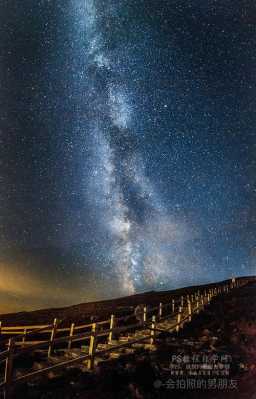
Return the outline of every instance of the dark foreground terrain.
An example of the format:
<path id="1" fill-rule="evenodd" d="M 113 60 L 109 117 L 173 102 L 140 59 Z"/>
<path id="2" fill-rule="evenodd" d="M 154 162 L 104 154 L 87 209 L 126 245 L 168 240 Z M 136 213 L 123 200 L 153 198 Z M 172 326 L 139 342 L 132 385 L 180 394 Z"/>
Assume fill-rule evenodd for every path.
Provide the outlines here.
<path id="1" fill-rule="evenodd" d="M 184 326 L 179 335 L 164 332 L 158 337 L 154 350 L 139 349 L 133 354 L 128 354 L 118 359 L 99 363 L 96 367 L 95 371 L 90 373 L 81 367 L 73 367 L 60 374 L 49 375 L 47 379 L 18 386 L 13 394 L 13 398 L 40 398 L 69 399 L 73 398 L 96 399 L 120 398 L 125 399 L 177 398 L 188 399 L 193 398 L 226 399 L 256 399 L 256 283 L 251 283 L 244 287 L 235 289 L 228 294 L 215 298 L 205 311 L 195 316 L 190 324 Z"/>

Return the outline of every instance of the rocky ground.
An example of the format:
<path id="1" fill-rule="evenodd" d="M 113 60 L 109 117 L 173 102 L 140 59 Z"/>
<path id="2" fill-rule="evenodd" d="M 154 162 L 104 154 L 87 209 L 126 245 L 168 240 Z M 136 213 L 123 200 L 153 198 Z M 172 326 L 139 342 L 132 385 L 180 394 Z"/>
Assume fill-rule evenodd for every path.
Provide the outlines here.
<path id="1" fill-rule="evenodd" d="M 122 399 L 181 398 L 188 399 L 193 398 L 224 399 L 256 399 L 256 284 L 249 284 L 248 286 L 236 289 L 227 295 L 215 298 L 205 311 L 194 317 L 191 323 L 184 326 L 179 335 L 166 333 L 162 333 L 158 338 L 154 350 L 148 352 L 139 347 L 135 354 L 128 354 L 118 359 L 99 363 L 93 373 L 89 373 L 82 367 L 71 368 L 61 375 L 49 375 L 48 379 L 18 386 L 13 394 L 13 398 L 68 399 L 74 398 L 85 399 L 118 398 Z"/>

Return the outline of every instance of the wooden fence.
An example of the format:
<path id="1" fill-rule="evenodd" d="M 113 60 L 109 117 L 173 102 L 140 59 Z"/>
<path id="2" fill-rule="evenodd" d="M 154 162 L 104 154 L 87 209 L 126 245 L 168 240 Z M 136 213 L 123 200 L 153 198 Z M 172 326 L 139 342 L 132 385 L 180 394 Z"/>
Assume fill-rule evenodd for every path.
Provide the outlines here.
<path id="1" fill-rule="evenodd" d="M 140 343 L 146 342 L 150 345 L 154 345 L 157 336 L 164 331 L 174 332 L 178 333 L 186 322 L 190 322 L 194 314 L 198 313 L 211 302 L 212 298 L 220 294 L 226 294 L 231 290 L 246 284 L 256 278 L 254 277 L 234 279 L 214 285 L 207 289 L 202 288 L 189 295 L 172 298 L 166 303 L 160 303 L 156 307 L 144 306 L 143 317 L 143 322 L 134 321 L 134 312 L 117 318 L 113 313 L 109 319 L 93 323 L 78 325 L 71 323 L 70 327 L 58 328 L 59 322 L 56 318 L 52 324 L 46 325 L 14 326 L 5 326 L 0 323 L 0 332 L 3 339 L 0 343 L 4 349 L 0 354 L 0 364 L 4 362 L 4 373 L 3 380 L 0 384 L 0 388 L 4 389 L 5 397 L 9 396 L 11 387 L 18 383 L 23 382 L 59 369 L 69 367 L 77 363 L 86 362 L 89 371 L 94 368 L 95 359 L 114 351 Z M 28 355 L 39 349 L 45 350 L 47 356 L 50 360 L 55 349 L 60 347 L 70 351 L 75 343 L 87 343 L 87 352 L 72 359 L 67 360 L 21 375 L 15 375 L 15 360 L 21 356 Z M 142 332 L 142 336 L 134 335 L 129 339 L 119 342 L 113 338 L 129 333 Z M 172 325 L 166 330 L 161 327 L 162 322 L 169 319 L 173 320 Z M 103 345 L 99 343 L 104 341 L 105 347 L 101 349 Z M 12 336 L 6 340 L 6 336 Z M 47 339 L 43 337 L 48 334 Z"/>

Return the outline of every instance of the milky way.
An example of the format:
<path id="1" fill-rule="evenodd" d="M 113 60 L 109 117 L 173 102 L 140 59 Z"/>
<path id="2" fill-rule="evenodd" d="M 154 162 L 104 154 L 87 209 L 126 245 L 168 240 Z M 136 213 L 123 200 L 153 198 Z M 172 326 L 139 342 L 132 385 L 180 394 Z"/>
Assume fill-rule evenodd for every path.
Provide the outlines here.
<path id="1" fill-rule="evenodd" d="M 24 2 L 3 0 L 0 6 L 0 81 L 1 183 L 0 204 L 0 268 L 4 282 L 0 288 L 10 299 L 19 298 L 21 307 L 37 307 L 110 297 L 153 289 L 164 289 L 226 278 L 235 275 L 255 273 L 255 125 L 256 89 L 254 75 L 256 36 L 254 27 L 255 3 L 248 1 L 206 1 L 201 4 L 190 1 L 113 0 L 35 1 Z M 16 284 L 17 269 L 23 276 L 21 287 Z M 31 298 L 25 282 L 36 287 Z"/>
<path id="2" fill-rule="evenodd" d="M 168 260 L 161 248 L 162 242 L 149 230 L 152 223 L 155 229 L 162 230 L 162 223 L 166 223 L 166 216 L 163 202 L 144 172 L 144 166 L 136 147 L 136 132 L 131 126 L 134 111 L 131 98 L 133 94 L 129 90 L 127 83 L 117 71 L 115 60 L 104 44 L 104 36 L 100 29 L 101 18 L 99 18 L 95 6 L 95 1 L 85 1 L 78 1 L 72 10 L 76 21 L 78 40 L 75 48 L 74 57 L 86 57 L 81 70 L 77 71 L 87 83 L 87 101 L 82 97 L 80 101 L 86 101 L 87 116 L 85 121 L 86 127 L 86 134 L 91 136 L 91 143 L 93 155 L 89 196 L 93 198 L 91 206 L 97 208 L 97 222 L 105 232 L 109 242 L 109 250 L 105 255 L 105 261 L 110 261 L 110 266 L 116 274 L 122 293 L 132 293 L 147 286 L 159 286 L 172 275 L 171 269 L 168 265 Z M 104 11 L 104 19 L 107 13 L 113 11 L 113 7 Z M 165 231 L 166 239 L 169 232 Z"/>

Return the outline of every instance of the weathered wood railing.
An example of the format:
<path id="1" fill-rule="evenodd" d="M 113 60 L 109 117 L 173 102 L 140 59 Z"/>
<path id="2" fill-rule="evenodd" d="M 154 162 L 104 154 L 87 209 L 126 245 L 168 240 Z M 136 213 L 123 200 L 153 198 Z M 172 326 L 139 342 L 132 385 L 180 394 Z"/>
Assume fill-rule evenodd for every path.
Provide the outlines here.
<path id="1" fill-rule="evenodd" d="M 134 316 L 134 312 L 125 316 L 116 317 L 113 313 L 109 319 L 97 322 L 80 325 L 76 325 L 72 322 L 70 327 L 58 328 L 58 319 L 54 319 L 53 323 L 48 325 L 16 326 L 3 326 L 1 323 L 1 336 L 11 335 L 12 337 L 7 340 L 1 341 L 2 346 L 6 346 L 6 349 L 0 352 L 0 365 L 5 361 L 4 373 L 4 377 L 0 387 L 5 390 L 5 396 L 7 397 L 12 385 L 29 380 L 37 376 L 42 375 L 55 370 L 71 366 L 76 363 L 87 362 L 87 366 L 89 370 L 93 370 L 95 358 L 128 346 L 131 346 L 136 343 L 148 341 L 150 345 L 153 345 L 158 334 L 167 330 L 157 326 L 166 319 L 171 319 L 175 321 L 168 330 L 178 333 L 185 323 L 191 321 L 193 315 L 198 313 L 207 305 L 211 302 L 212 298 L 220 294 L 227 294 L 231 289 L 240 287 L 255 279 L 255 277 L 248 278 L 234 279 L 227 282 L 218 284 L 206 289 L 201 289 L 185 296 L 181 296 L 175 299 L 171 297 L 169 302 L 163 303 L 153 307 L 145 306 L 143 316 L 143 323 L 139 322 L 134 322 Z M 63 361 L 29 373 L 19 376 L 14 376 L 15 364 L 15 360 L 20 356 L 34 351 L 37 349 L 46 349 L 48 358 L 51 358 L 53 352 L 56 347 L 64 345 L 69 350 L 71 351 L 73 343 L 82 342 L 88 342 L 88 353 L 81 355 L 76 358 Z M 140 330 L 144 333 L 142 337 L 136 337 L 121 343 L 114 343 L 113 338 L 130 331 L 134 332 Z M 105 338 L 109 347 L 102 349 L 97 349 L 99 339 Z M 31 340 L 32 336 L 41 337 L 45 334 L 49 334 L 49 339 Z M 129 320 L 133 320 L 132 324 L 126 324 Z M 64 334 L 64 336 L 58 336 L 59 333 Z M 103 326 L 107 326 L 106 330 Z"/>

